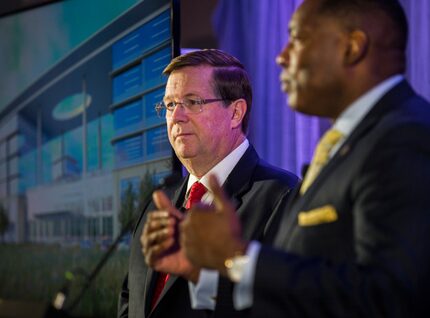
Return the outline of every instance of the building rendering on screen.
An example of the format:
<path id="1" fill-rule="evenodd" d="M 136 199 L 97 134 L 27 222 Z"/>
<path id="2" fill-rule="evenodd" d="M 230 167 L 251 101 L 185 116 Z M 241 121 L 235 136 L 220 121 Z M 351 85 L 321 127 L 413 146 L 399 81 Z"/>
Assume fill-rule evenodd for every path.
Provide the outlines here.
<path id="1" fill-rule="evenodd" d="M 124 212 L 124 202 L 131 198 L 136 209 L 143 194 L 161 179 L 172 172 L 172 152 L 167 136 L 165 120 L 157 117 L 154 107 L 163 97 L 166 79 L 161 72 L 175 54 L 176 46 L 172 32 L 173 13 L 171 1 L 157 1 L 141 2 L 101 30 L 67 56 L 36 81 L 0 113 L 0 200 L 5 206 L 11 222 L 6 237 L 8 241 L 89 245 L 112 240 L 119 232 L 122 226 L 120 214 Z"/>

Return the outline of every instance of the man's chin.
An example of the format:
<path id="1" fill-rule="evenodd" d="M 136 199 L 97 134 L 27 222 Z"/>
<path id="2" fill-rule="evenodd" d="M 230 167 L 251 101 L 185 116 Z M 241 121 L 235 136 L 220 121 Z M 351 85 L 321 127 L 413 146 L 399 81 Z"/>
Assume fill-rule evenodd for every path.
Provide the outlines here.
<path id="1" fill-rule="evenodd" d="M 296 94 L 292 93 L 288 93 L 287 96 L 286 101 L 289 107 L 294 110 L 297 110 L 297 98 Z"/>
<path id="2" fill-rule="evenodd" d="M 175 153 L 178 158 L 182 161 L 183 160 L 189 160 L 195 157 L 196 156 L 195 151 L 190 150 L 192 149 L 186 149 L 182 148 L 180 149 L 175 149 Z"/>
<path id="3" fill-rule="evenodd" d="M 309 115 L 313 115 L 305 106 L 299 103 L 295 95 L 288 95 L 287 102 L 288 105 L 293 111 L 298 112 L 302 114 Z"/>

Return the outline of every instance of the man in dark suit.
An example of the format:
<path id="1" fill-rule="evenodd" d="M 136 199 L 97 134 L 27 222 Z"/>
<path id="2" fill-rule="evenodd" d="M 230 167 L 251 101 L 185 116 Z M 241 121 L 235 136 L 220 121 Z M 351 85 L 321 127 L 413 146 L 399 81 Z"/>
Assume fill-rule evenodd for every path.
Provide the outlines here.
<path id="1" fill-rule="evenodd" d="M 234 208 L 217 185 L 216 178 L 210 178 L 215 206 L 192 209 L 181 224 L 181 245 L 190 261 L 196 266 L 215 269 L 236 282 L 234 293 L 236 308 L 251 308 L 250 317 L 423 317 L 429 316 L 427 305 L 430 292 L 430 251 L 426 244 L 430 235 L 430 104 L 415 93 L 403 77 L 406 62 L 407 22 L 401 5 L 394 0 L 305 0 L 293 17 L 289 25 L 290 40 L 276 61 L 282 67 L 281 82 L 291 107 L 302 113 L 331 118 L 334 125 L 322 139 L 315 151 L 314 158 L 301 186 L 290 198 L 273 248 L 241 239 L 239 221 L 234 212 Z M 219 240 L 210 239 L 224 228 Z"/>
<path id="2" fill-rule="evenodd" d="M 243 237 L 269 243 L 273 241 L 280 218 L 280 204 L 297 182 L 297 176 L 270 166 L 263 162 L 246 139 L 246 135 L 252 100 L 252 92 L 246 71 L 237 59 L 219 50 L 202 50 L 186 54 L 172 60 L 163 72 L 168 78 L 165 95 L 162 102 L 155 108 L 166 118 L 169 140 L 176 154 L 189 173 L 179 186 L 167 190 L 167 196 L 162 197 L 157 204 L 167 209 L 184 210 L 197 201 L 211 203 L 212 195 L 208 180 L 208 173 L 217 175 L 230 199 L 233 200 L 238 216 L 243 223 Z M 131 248 L 128 275 L 124 282 L 120 297 L 118 317 L 205 317 L 215 309 L 215 300 L 211 299 L 204 303 L 199 302 L 199 294 L 207 295 L 211 298 L 217 298 L 217 311 L 223 316 L 232 317 L 235 313 L 232 301 L 232 284 L 225 278 L 218 279 L 216 272 L 203 271 L 187 262 L 179 250 L 170 254 L 170 259 L 182 260 L 183 276 L 194 283 L 190 286 L 195 292 L 196 297 L 191 299 L 187 280 L 181 277 L 162 274 L 163 264 L 157 262 L 156 253 L 161 246 L 156 233 L 160 228 L 160 218 L 147 217 L 146 211 L 154 210 L 155 206 L 151 204 L 143 213 L 136 228 Z M 191 302 L 201 310 L 193 310 Z M 143 230 L 142 245 L 138 242 Z M 153 268 L 148 267 L 145 263 L 145 259 Z M 202 194 L 196 199 L 197 191 Z M 168 227 L 173 234 L 174 227 Z"/>

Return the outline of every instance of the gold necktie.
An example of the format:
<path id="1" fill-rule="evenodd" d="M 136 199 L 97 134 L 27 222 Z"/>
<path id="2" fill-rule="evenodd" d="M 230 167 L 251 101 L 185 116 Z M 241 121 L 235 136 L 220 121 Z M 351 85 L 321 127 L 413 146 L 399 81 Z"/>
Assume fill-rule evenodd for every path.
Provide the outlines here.
<path id="1" fill-rule="evenodd" d="M 337 143 L 342 137 L 342 133 L 337 130 L 333 129 L 329 129 L 323 136 L 320 140 L 315 150 L 313 158 L 310 166 L 306 174 L 300 189 L 300 194 L 304 194 L 316 178 L 323 167 L 325 166 L 329 159 L 329 154 L 331 150 Z"/>

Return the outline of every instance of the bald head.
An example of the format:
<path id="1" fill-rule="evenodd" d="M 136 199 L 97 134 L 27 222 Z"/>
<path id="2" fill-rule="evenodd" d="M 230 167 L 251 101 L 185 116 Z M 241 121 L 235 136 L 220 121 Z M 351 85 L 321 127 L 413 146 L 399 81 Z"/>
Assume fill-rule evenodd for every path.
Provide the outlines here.
<path id="1" fill-rule="evenodd" d="M 407 40 L 407 22 L 402 8 L 396 0 L 305 0 L 294 14 L 289 24 L 289 41 L 277 58 L 277 62 L 282 67 L 281 80 L 283 89 L 288 95 L 288 103 L 295 110 L 308 114 L 336 118 L 354 101 L 375 86 L 390 77 L 404 72 L 406 63 L 405 52 Z"/>

